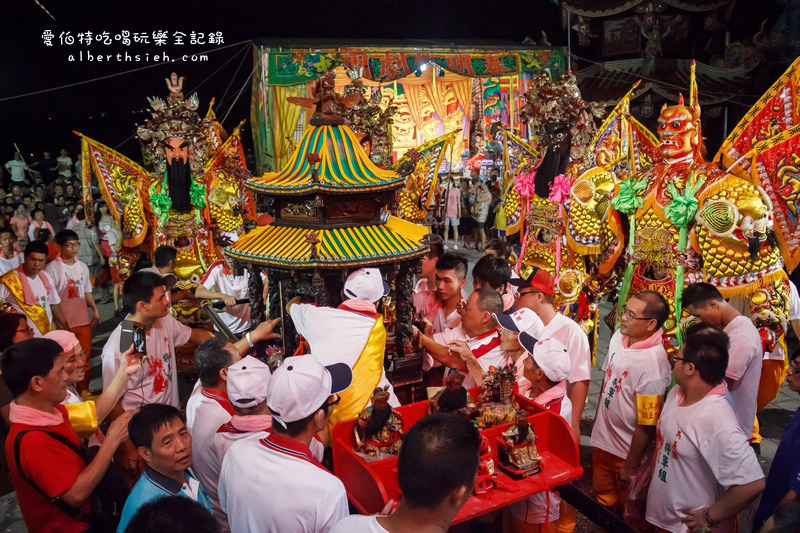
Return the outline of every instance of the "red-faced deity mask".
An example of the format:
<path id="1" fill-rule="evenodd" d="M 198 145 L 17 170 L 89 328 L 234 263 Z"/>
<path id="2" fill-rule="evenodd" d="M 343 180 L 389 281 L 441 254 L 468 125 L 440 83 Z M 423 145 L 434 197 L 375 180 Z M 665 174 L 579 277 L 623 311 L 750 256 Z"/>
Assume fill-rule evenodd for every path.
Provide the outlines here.
<path id="1" fill-rule="evenodd" d="M 178 138 L 171 138 L 166 141 L 165 146 L 165 152 L 167 163 L 171 164 L 175 159 L 180 160 L 187 164 L 188 160 L 188 154 L 189 144 L 186 140 Z"/>
<path id="2" fill-rule="evenodd" d="M 659 153 L 667 160 L 675 160 L 683 158 L 693 153 L 699 144 L 699 107 L 694 111 L 690 108 L 684 105 L 681 97 L 679 105 L 666 107 L 666 104 L 662 109 L 658 121 L 657 131 L 660 139 Z"/>

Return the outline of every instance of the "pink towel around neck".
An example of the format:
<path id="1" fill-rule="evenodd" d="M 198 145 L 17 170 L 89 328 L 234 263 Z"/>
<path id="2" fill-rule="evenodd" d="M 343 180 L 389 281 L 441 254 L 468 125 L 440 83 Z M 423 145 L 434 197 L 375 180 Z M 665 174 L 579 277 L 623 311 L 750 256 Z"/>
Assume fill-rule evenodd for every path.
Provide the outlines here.
<path id="1" fill-rule="evenodd" d="M 32 290 L 27 276 L 24 272 L 23 265 L 20 265 L 15 269 L 21 282 L 26 305 L 38 305 L 39 303 Z M 39 279 L 41 280 L 47 293 L 50 293 L 51 289 L 50 283 L 44 273 L 40 271 L 38 274 Z"/>

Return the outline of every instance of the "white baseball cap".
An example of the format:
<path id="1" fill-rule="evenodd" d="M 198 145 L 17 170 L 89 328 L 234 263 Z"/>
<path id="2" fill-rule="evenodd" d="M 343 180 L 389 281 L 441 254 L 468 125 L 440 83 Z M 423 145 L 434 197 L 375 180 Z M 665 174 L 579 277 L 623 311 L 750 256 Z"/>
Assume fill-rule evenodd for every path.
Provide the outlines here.
<path id="1" fill-rule="evenodd" d="M 390 288 L 388 284 L 383 280 L 380 270 L 376 268 L 361 268 L 349 274 L 344 285 L 344 293 L 348 298 L 367 302 L 374 303 L 389 294 Z"/>
<path id="2" fill-rule="evenodd" d="M 339 363 L 323 366 L 311 354 L 286 358 L 283 363 L 272 375 L 267 396 L 267 404 L 273 416 L 273 420 L 286 427 L 286 423 L 302 420 L 312 414 L 322 406 L 330 395 L 338 393 L 348 388 L 352 381 L 352 371 L 346 363 Z"/>
<path id="3" fill-rule="evenodd" d="M 234 364 L 228 367 L 227 378 L 227 391 L 230 401 L 235 407 L 246 408 L 255 407 L 266 400 L 272 372 L 266 364 L 252 356 L 247 356 Z"/>
<path id="4" fill-rule="evenodd" d="M 493 314 L 499 325 L 504 329 L 516 332 L 526 332 L 534 338 L 540 337 L 544 329 L 544 325 L 541 319 L 535 312 L 528 308 L 522 308 L 508 314 Z"/>
<path id="5" fill-rule="evenodd" d="M 570 367 L 570 361 L 567 349 L 561 342 L 554 338 L 550 337 L 538 340 L 525 332 L 521 332 L 519 336 L 519 341 L 523 348 L 531 354 L 537 366 L 542 369 L 547 378 L 554 382 L 564 381 L 568 378 Z"/>

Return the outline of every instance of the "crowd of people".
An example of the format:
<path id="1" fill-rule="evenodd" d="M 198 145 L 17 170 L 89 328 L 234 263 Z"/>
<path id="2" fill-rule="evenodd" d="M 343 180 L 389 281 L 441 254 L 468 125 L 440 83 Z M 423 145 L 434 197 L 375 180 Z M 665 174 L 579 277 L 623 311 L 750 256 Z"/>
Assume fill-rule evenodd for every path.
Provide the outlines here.
<path id="1" fill-rule="evenodd" d="M 0 413 L 6 425 L 5 456 L 25 523 L 31 531 L 254 531 L 385 532 L 446 530 L 473 492 L 479 465 L 480 434 L 472 423 L 452 413 L 429 415 L 416 422 L 403 437 L 396 471 L 402 496 L 375 516 L 351 515 L 344 484 L 330 471 L 330 433 L 336 422 L 357 416 L 374 390 L 363 386 L 365 371 L 388 396 L 391 407 L 401 405 L 382 369 L 387 335 L 375 306 L 390 290 L 377 268 L 360 268 L 347 275 L 339 308 L 322 308 L 293 299 L 285 308 L 310 355 L 287 356 L 276 370 L 250 353 L 257 343 L 277 338 L 278 317 L 251 329 L 246 278 L 236 275 L 226 259 L 210 265 L 194 295 L 224 301 L 221 326 L 233 339 L 179 322 L 171 313 L 177 250 L 164 245 L 155 252 L 153 264 L 141 264 L 121 285 L 118 304 L 127 316 L 109 335 L 102 350 L 102 390 L 90 391 L 88 357 L 99 315 L 94 297 L 99 270 L 81 255 L 86 245 L 103 258 L 100 227 L 111 222 L 107 211 L 98 210 L 95 228 L 86 223 L 81 203 L 74 220 L 40 218 L 54 194 L 75 186 L 64 173 L 49 182 L 42 176 L 13 178 L 21 164 L 10 165 L 13 218 L 1 220 L 0 325 Z M 649 291 L 632 294 L 625 303 L 602 366 L 604 376 L 590 440 L 593 449 L 591 483 L 597 502 L 644 531 L 733 531 L 740 511 L 751 506 L 754 531 L 796 531 L 800 485 L 800 416 L 788 425 L 766 480 L 749 440 L 754 430 L 764 356 L 758 330 L 709 284 L 696 282 L 685 289 L 681 306 L 699 322 L 688 330 L 679 351 L 664 343 L 662 329 L 671 309 L 661 294 Z M 422 318 L 413 329 L 414 342 L 424 349 L 425 381 L 432 386 L 461 381 L 466 389 L 478 385 L 493 368 L 513 367 L 518 393 L 564 419 L 577 446 L 581 444 L 581 421 L 588 394 L 592 356 L 586 333 L 555 307 L 555 281 L 548 271 L 530 266 L 515 273 L 509 264 L 510 247 L 499 235 L 487 239 L 483 226 L 472 244 L 484 254 L 469 271 L 466 257 L 446 250 L 446 241 L 432 238 L 414 289 L 414 308 Z M 554 492 L 536 494 L 483 519 L 511 531 L 573 531 L 577 511 Z M 198 379 L 184 406 L 179 393 L 176 347 L 195 345 L 194 364 Z M 454 185 L 443 190 L 460 208 L 442 220 L 445 228 L 461 226 L 462 198 Z M 786 378 L 791 389 L 800 394 L 800 353 L 791 357 Z M 144 350 L 127 341 L 126 328 L 133 324 L 145 330 Z M 480 185 L 473 201 L 491 205 L 491 184 Z M 29 228 L 18 232 L 20 216 Z M 491 209 L 478 208 L 479 219 Z"/>
<path id="2" fill-rule="evenodd" d="M 432 231 L 444 240 L 446 250 L 452 234 L 452 248 L 458 251 L 459 245 L 463 248 L 480 251 L 484 249 L 488 239 L 495 238 L 505 238 L 506 222 L 499 171 L 493 169 L 485 180 L 481 180 L 477 171 L 464 170 L 468 175 L 452 177 L 441 182 L 435 193 L 435 208 L 433 212 Z"/>
<path id="3" fill-rule="evenodd" d="M 0 228 L 7 229 L 0 236 L 0 244 L 4 250 L 0 254 L 0 264 L 10 269 L 18 266 L 22 258 L 20 254 L 29 242 L 38 240 L 49 246 L 48 258 L 52 261 L 60 252 L 54 237 L 63 229 L 73 230 L 79 237 L 80 247 L 76 255 L 89 269 L 100 299 L 114 303 L 114 310 L 121 313 L 122 309 L 119 300 L 119 283 L 115 266 L 116 254 L 121 243 L 121 231 L 102 199 L 98 189 L 93 188 L 90 194 L 95 208 L 91 216 L 87 218 L 84 202 L 80 160 L 74 162 L 65 149 L 61 149 L 59 157 L 53 158 L 50 151 L 44 151 L 41 157 L 34 162 L 26 162 L 18 151 L 5 165 L 3 186 L 0 190 Z"/>

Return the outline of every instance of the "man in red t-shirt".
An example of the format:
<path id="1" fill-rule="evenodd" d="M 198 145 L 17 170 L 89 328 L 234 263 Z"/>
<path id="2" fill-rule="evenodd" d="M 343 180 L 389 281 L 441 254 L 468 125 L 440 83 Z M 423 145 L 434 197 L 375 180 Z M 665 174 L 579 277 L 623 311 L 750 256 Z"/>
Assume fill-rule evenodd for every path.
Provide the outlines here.
<path id="1" fill-rule="evenodd" d="M 103 477 L 118 446 L 127 439 L 127 425 L 134 411 L 129 411 L 112 423 L 96 456 L 88 465 L 73 447 L 80 449 L 80 439 L 70 424 L 70 415 L 61 402 L 65 399 L 69 376 L 65 369 L 60 345 L 52 340 L 37 338 L 18 343 L 7 349 L 0 364 L 2 375 L 15 399 L 10 405 L 10 429 L 5 446 L 6 459 L 23 517 L 30 531 L 84 532 L 88 526 L 88 515 L 91 511 L 89 497 Z"/>

